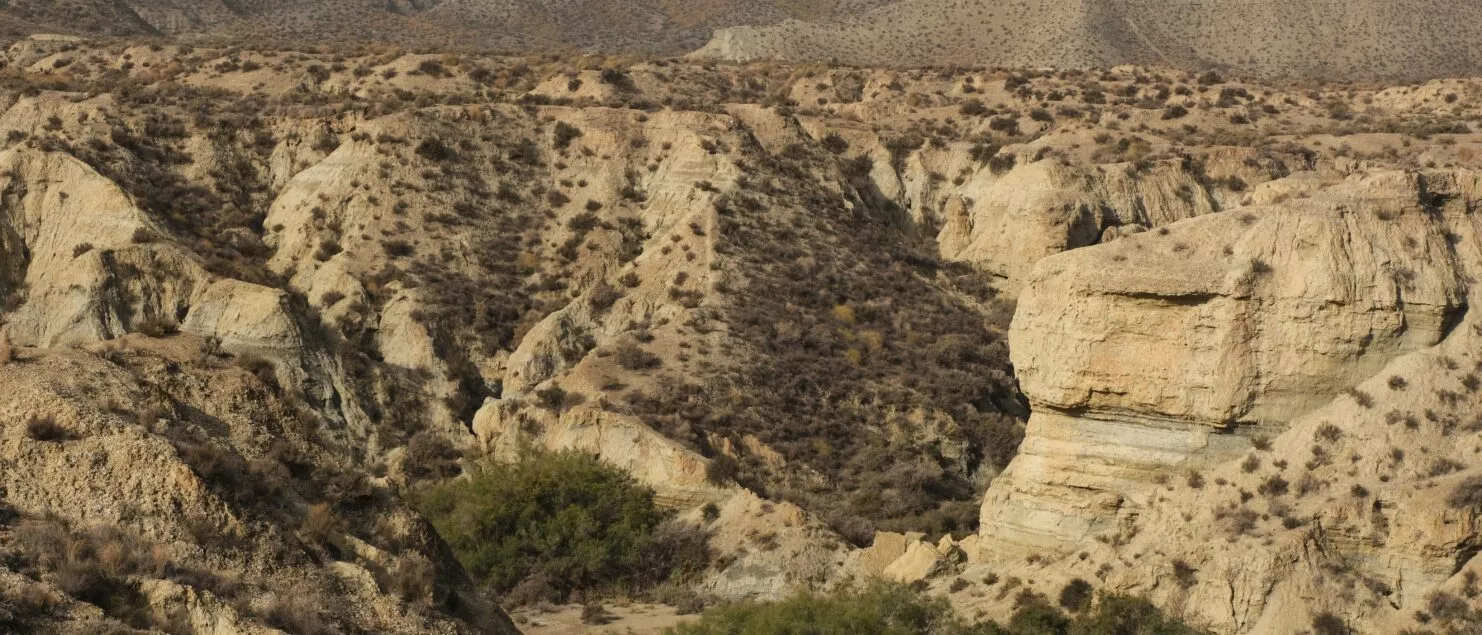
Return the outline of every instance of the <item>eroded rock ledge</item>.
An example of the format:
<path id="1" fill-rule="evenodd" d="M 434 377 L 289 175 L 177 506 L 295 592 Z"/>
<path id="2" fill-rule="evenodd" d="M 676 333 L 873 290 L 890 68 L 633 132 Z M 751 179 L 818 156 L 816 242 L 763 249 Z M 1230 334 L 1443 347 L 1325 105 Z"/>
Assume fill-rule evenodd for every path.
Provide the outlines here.
<path id="1" fill-rule="evenodd" d="M 1119 522 L 1136 513 L 1156 477 L 1174 468 L 1198 467 L 1226 460 L 1250 448 L 1251 436 L 1278 434 L 1290 420 L 1323 404 L 1403 354 L 1437 344 L 1464 314 L 1467 298 L 1464 267 L 1451 239 L 1450 221 L 1427 204 L 1429 176 L 1392 172 L 1351 179 L 1308 198 L 1261 204 L 1177 223 L 1167 229 L 1044 259 L 1035 268 L 1020 299 L 1011 335 L 1012 360 L 1035 411 L 1021 453 L 988 493 L 981 521 L 986 548 L 1008 552 L 1069 551 L 1090 538 L 1117 533 Z"/>

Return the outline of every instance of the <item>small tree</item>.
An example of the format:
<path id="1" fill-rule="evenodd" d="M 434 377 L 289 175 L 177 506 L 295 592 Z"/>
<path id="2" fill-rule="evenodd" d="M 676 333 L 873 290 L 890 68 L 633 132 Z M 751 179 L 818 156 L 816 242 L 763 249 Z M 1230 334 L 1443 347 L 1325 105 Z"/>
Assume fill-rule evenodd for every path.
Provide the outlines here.
<path id="1" fill-rule="evenodd" d="M 1185 560 L 1175 560 L 1173 563 L 1174 576 L 1181 589 L 1188 589 L 1194 586 L 1197 582 L 1197 569 L 1190 565 Z"/>
<path id="2" fill-rule="evenodd" d="M 625 342 L 618 347 L 616 354 L 619 365 L 628 370 L 646 370 L 659 367 L 663 360 L 656 355 L 645 350 L 637 344 L 630 342 Z"/>
<path id="3" fill-rule="evenodd" d="M 740 472 L 740 465 L 732 456 L 721 454 L 712 459 L 706 467 L 706 477 L 708 482 L 715 485 L 726 485 Z"/>
<path id="4" fill-rule="evenodd" d="M 826 150 L 834 154 L 842 154 L 848 150 L 849 146 L 848 142 L 836 132 L 831 132 L 822 139 L 821 144 Z"/>
<path id="5" fill-rule="evenodd" d="M 524 599 L 563 601 L 574 591 L 638 590 L 703 569 L 709 560 L 705 533 L 676 526 L 665 529 L 667 515 L 655 505 L 653 491 L 634 482 L 627 473 L 605 464 L 594 457 L 576 452 L 536 452 L 514 463 L 485 462 L 472 467 L 468 476 L 424 489 L 416 498 L 419 506 L 471 575 L 497 592 L 506 593 L 518 586 L 539 587 L 540 593 L 524 593 Z"/>
<path id="6" fill-rule="evenodd" d="M 1162 120 L 1170 120 L 1182 118 L 1188 114 L 1188 110 L 1184 106 L 1178 105 L 1172 105 L 1165 109 L 1162 115 Z"/>

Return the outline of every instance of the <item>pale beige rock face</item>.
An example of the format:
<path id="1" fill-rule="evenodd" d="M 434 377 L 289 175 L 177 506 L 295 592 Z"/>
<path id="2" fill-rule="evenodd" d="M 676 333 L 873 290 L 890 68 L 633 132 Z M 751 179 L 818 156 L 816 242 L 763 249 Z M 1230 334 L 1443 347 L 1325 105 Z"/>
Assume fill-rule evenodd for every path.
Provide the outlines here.
<path id="1" fill-rule="evenodd" d="M 1142 170 L 1128 163 L 1083 167 L 1019 157 L 1020 165 L 1000 175 L 970 159 L 965 145 L 943 153 L 923 152 L 908 164 L 900 180 L 877 156 L 875 178 L 883 194 L 899 196 L 917 219 L 938 221 L 941 227 L 937 237 L 943 257 L 970 263 L 999 279 L 1004 292 L 1016 293 L 1025 283 L 1034 264 L 1046 256 L 1098 243 L 1141 228 L 1156 227 L 1217 211 L 1234 198 L 1233 192 L 1210 186 L 1211 179 L 1235 177 L 1250 183 L 1266 181 L 1281 170 L 1280 165 L 1256 160 L 1251 151 L 1224 148 L 1205 156 L 1204 176 L 1177 160 L 1156 161 Z M 930 175 L 959 174 L 971 174 L 959 186 Z M 1001 152 L 1014 154 L 1012 147 Z"/>
<path id="2" fill-rule="evenodd" d="M 879 576 L 893 563 L 905 554 L 908 544 L 908 540 L 906 536 L 900 533 L 892 532 L 877 532 L 870 546 L 860 550 L 854 564 L 868 574 L 874 576 Z"/>
<path id="3" fill-rule="evenodd" d="M 1095 217 L 1091 203 L 1075 173 L 1052 162 L 1040 162 L 1018 168 L 973 190 L 969 189 L 947 205 L 947 220 L 939 238 L 943 254 L 950 258 L 977 263 L 994 275 L 1008 280 L 1011 287 L 1023 279 L 1034 262 L 1043 257 L 1073 248 L 1094 244 L 1101 234 L 1100 219 Z M 982 202 L 970 204 L 969 199 Z"/>
<path id="4" fill-rule="evenodd" d="M 1245 447 L 1240 435 L 1219 434 L 1234 424 L 1276 429 L 1375 372 L 1395 356 L 1438 343 L 1465 307 L 1463 272 L 1445 238 L 1446 226 L 1421 208 L 1416 176 L 1392 173 L 1351 180 L 1312 198 L 1279 205 L 1254 206 L 1174 225 L 1167 233 L 1151 232 L 1040 261 L 1021 296 L 1011 336 L 1013 359 L 1024 390 L 1035 409 L 1021 454 L 991 490 L 984 508 L 984 533 L 1023 547 L 1063 549 L 1111 527 L 1124 505 L 1138 506 L 1121 485 L 1142 480 L 1161 467 L 1227 457 Z"/>
<path id="5" fill-rule="evenodd" d="M 13 149 L 0 154 L 7 188 L 15 202 L 5 207 L 5 250 L 17 269 L 7 272 L 12 287 L 23 285 L 27 290 L 27 305 L 10 318 L 12 335 L 18 342 L 51 344 L 99 339 L 112 333 L 109 325 L 96 316 L 91 303 L 109 276 L 112 263 L 97 250 L 127 246 L 135 230 L 148 227 L 145 218 L 118 187 L 70 155 Z M 21 256 L 29 254 L 29 264 Z"/>
<path id="6" fill-rule="evenodd" d="M 6 333 L 15 343 L 50 346 L 87 343 L 119 337 L 147 319 L 178 326 L 187 331 L 220 338 L 232 350 L 265 349 L 291 354 L 302 344 L 297 327 L 283 308 L 284 293 L 237 280 L 216 280 L 186 251 L 167 243 L 134 243 L 135 233 L 155 231 L 143 214 L 117 186 L 68 154 L 19 148 L 0 154 L 0 168 L 17 200 L 6 208 L 6 252 L 29 254 L 29 262 L 16 257 L 13 262 L 24 263 L 24 270 L 8 272 L 12 289 L 23 285 L 26 303 L 6 317 Z"/>
<path id="7" fill-rule="evenodd" d="M 222 599 L 167 580 L 146 580 L 141 583 L 141 589 L 156 610 L 179 610 L 196 633 L 203 635 L 277 635 L 283 631 L 253 623 L 241 617 L 235 609 Z"/>
<path id="8" fill-rule="evenodd" d="M 1002 292 L 1017 294 L 1037 260 L 1056 254 L 1242 204 L 1247 187 L 1263 185 L 1289 170 L 1282 160 L 1249 148 L 1219 147 L 1206 149 L 1189 161 L 1166 159 L 1139 164 L 1070 165 L 1056 160 L 1036 160 L 1034 144 L 1010 145 L 999 150 L 999 157 L 1014 157 L 1014 168 L 996 173 L 984 160 L 973 159 L 974 143 L 959 142 L 938 147 L 927 145 L 895 161 L 882 135 L 863 126 L 851 127 L 815 119 L 802 119 L 802 128 L 816 139 L 835 134 L 849 145 L 847 155 L 867 157 L 872 162 L 868 178 L 878 195 L 897 204 L 917 223 L 938 228 L 936 238 L 943 258 L 969 263 L 996 278 Z M 793 134 L 761 136 L 762 143 L 775 152 L 793 138 Z M 763 123 L 757 129 L 772 132 L 781 126 Z M 1231 180 L 1242 184 L 1240 193 L 1229 188 Z M 886 116 L 866 109 L 866 117 Z"/>
<path id="9" fill-rule="evenodd" d="M 1482 190 L 1477 173 L 1463 171 L 1421 173 L 1380 172 L 1309 190 L 1310 197 L 1263 204 L 1174 224 L 1165 236 L 1155 231 L 1043 260 L 1021 298 L 1012 336 L 1015 365 L 1035 409 L 1020 454 L 985 496 L 979 551 L 988 564 L 967 569 L 1036 578 L 1052 587 L 1077 576 L 1112 591 L 1144 596 L 1187 621 L 1223 633 L 1284 633 L 1329 610 L 1365 634 L 1410 629 L 1438 590 L 1462 596 L 1479 529 L 1477 514 L 1447 503 L 1452 487 L 1470 473 L 1478 450 L 1470 422 L 1478 406 L 1478 322 L 1466 307 L 1482 260 L 1474 207 Z M 987 593 L 952 598 L 965 610 L 1005 610 Z M 1248 439 L 1254 433 L 1275 438 L 1258 446 Z"/>
<path id="10" fill-rule="evenodd" d="M 283 304 L 289 300 L 283 291 L 230 279 L 221 279 L 211 285 L 198 297 L 181 325 L 182 331 L 218 338 L 227 350 L 270 349 L 285 355 L 296 355 L 303 344 L 301 334 Z"/>
<path id="11" fill-rule="evenodd" d="M 908 583 L 925 579 L 945 570 L 948 566 L 941 553 L 930 544 L 918 540 L 909 544 L 904 554 L 893 562 L 882 571 L 882 577 L 889 579 Z"/>
<path id="12" fill-rule="evenodd" d="M 1370 408 L 1345 395 L 1295 420 L 1290 430 L 1273 440 L 1273 450 L 1251 474 L 1234 461 L 1205 474 L 1206 485 L 1199 490 L 1177 485 L 1149 494 L 1159 500 L 1137 519 L 1137 531 L 1121 552 L 1143 556 L 1137 567 L 1121 568 L 1105 579 L 1110 589 L 1145 595 L 1221 632 L 1267 633 L 1310 622 L 1312 614 L 1331 610 L 1365 633 L 1391 633 L 1414 627 L 1415 611 L 1425 611 L 1434 592 L 1447 590 L 1464 599 L 1465 571 L 1477 567 L 1474 544 L 1480 529 L 1476 513 L 1454 508 L 1446 501 L 1453 487 L 1475 469 L 1452 475 L 1438 465 L 1467 466 L 1477 451 L 1474 433 L 1449 430 L 1479 407 L 1478 398 L 1457 383 L 1476 368 L 1479 342 L 1472 318 L 1441 345 L 1400 357 L 1356 388 L 1376 401 Z M 1263 494 L 1247 506 L 1256 512 L 1252 529 L 1234 529 L 1239 489 Z M 1274 474 L 1292 482 L 1290 493 L 1276 495 L 1260 489 Z M 1191 582 L 1175 585 L 1172 573 L 1175 560 L 1197 571 Z M 1387 421 L 1390 412 L 1415 417 L 1418 425 Z M 1388 387 L 1389 378 L 1399 376 L 1410 382 L 1403 391 Z M 1314 446 L 1323 450 L 1331 460 L 1315 462 Z M 1303 521 L 1289 528 L 1281 523 L 1288 517 Z"/>
<path id="13" fill-rule="evenodd" d="M 827 589 L 846 580 L 859 556 L 817 517 L 790 503 L 765 501 L 749 491 L 742 490 L 719 504 L 717 517 L 712 521 L 704 521 L 699 510 L 688 512 L 682 518 L 694 522 L 703 522 L 712 533 L 710 545 L 720 559 L 728 563 L 709 572 L 698 586 L 700 590 L 716 597 L 733 600 L 752 599 L 770 601 L 786 598 L 800 589 Z"/>

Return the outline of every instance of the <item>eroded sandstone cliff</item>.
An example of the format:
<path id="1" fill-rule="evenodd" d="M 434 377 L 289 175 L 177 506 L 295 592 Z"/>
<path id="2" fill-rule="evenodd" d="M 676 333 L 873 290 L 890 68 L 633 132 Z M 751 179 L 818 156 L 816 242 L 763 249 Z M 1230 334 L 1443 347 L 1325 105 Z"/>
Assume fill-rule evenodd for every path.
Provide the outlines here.
<path id="1" fill-rule="evenodd" d="M 1475 577 L 1476 511 L 1447 498 L 1475 462 L 1478 330 L 1469 307 L 1479 260 L 1476 218 L 1477 174 L 1470 171 L 1360 173 L 1299 198 L 1254 204 L 1040 261 L 1021 297 L 1010 341 L 1021 385 L 1035 407 L 1020 454 L 989 490 L 983 509 L 979 556 L 996 566 L 1054 581 L 1078 575 L 1120 591 L 1150 595 L 1187 618 L 1221 632 L 1275 632 L 1331 611 L 1364 632 L 1392 632 L 1435 609 L 1437 593 L 1455 593 Z M 1448 623 L 1467 614 L 1461 610 L 1441 616 Z"/>

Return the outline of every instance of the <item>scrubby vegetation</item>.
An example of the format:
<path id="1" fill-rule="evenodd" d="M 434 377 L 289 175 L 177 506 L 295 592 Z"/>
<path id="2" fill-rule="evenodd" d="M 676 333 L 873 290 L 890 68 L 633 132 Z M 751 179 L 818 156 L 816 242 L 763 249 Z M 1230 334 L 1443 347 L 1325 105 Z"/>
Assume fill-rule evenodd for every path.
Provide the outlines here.
<path id="1" fill-rule="evenodd" d="M 191 632 L 182 610 L 155 608 L 140 590 L 139 577 L 161 578 L 208 591 L 223 599 L 231 599 L 240 593 L 235 582 L 206 570 L 182 565 L 169 558 L 166 551 L 116 527 L 102 524 L 79 529 L 55 518 L 12 518 L 0 513 L 0 558 L 10 567 L 35 579 L 55 584 L 66 596 L 98 607 L 110 617 L 133 628 L 162 630 L 169 633 Z M 35 586 L 15 586 L 11 582 L 0 595 L 0 628 L 10 632 L 33 632 L 35 621 L 58 607 L 61 601 L 49 591 Z"/>
<path id="2" fill-rule="evenodd" d="M 31 416 L 26 420 L 25 427 L 27 436 L 32 439 L 45 442 L 56 442 L 68 439 L 70 435 L 67 430 L 56 422 L 54 418 L 45 416 Z"/>
<path id="3" fill-rule="evenodd" d="M 23 98 L 55 99 L 35 131 L 7 135 L 21 152 L 68 152 L 118 184 L 150 221 L 123 248 L 101 235 L 61 243 L 79 266 L 115 270 L 106 304 L 122 330 L 184 346 L 200 289 L 157 292 L 138 276 L 174 277 L 158 263 L 198 257 L 218 282 L 229 278 L 267 286 L 303 340 L 302 361 L 242 353 L 234 363 L 251 376 L 252 404 L 281 400 L 254 446 L 222 437 L 209 411 L 182 427 L 141 412 L 208 493 L 248 522 L 279 524 L 316 564 L 356 556 L 341 537 L 368 523 L 361 510 L 414 490 L 477 578 L 512 602 L 579 600 L 687 580 L 709 560 L 704 535 L 656 510 L 651 493 L 582 457 L 543 456 L 506 466 L 463 455 L 475 411 L 490 402 L 510 435 L 540 436 L 552 421 L 633 418 L 709 459 L 706 479 L 796 503 L 861 545 L 880 529 L 963 534 L 975 529 L 984 486 L 1015 455 L 1027 409 L 1010 371 L 1004 334 L 1013 307 L 983 270 L 943 258 L 942 230 L 960 193 L 1058 165 L 1138 180 L 1168 168 L 1194 179 L 1175 193 L 1185 203 L 1226 204 L 1288 169 L 1326 165 L 1335 154 L 1418 171 L 1417 152 L 1314 150 L 1318 136 L 1358 144 L 1363 133 L 1458 136 L 1426 147 L 1439 163 L 1467 163 L 1469 125 L 1381 111 L 1370 88 L 1268 89 L 1227 85 L 1217 76 L 1139 69 L 1095 71 L 882 70 L 764 63 L 711 66 L 664 60 L 427 55 L 375 49 L 264 54 L 239 49 L 163 51 L 170 67 L 131 71 L 119 45 L 56 73 L 0 72 L 0 87 Z M 1317 490 L 1382 503 L 1387 489 L 1295 474 L 1257 437 L 1235 503 L 1217 515 L 1233 536 L 1261 537 L 1277 519 L 1289 530 L 1311 519 L 1283 508 Z M 425 608 L 461 606 L 446 584 L 451 562 L 434 562 L 425 550 L 366 565 L 383 591 Z M 1053 590 L 1007 629 L 1077 629 L 1099 611 L 1089 582 Z M 26 452 L 70 452 L 91 444 L 93 418 L 18 419 Z M 1318 430 L 1309 468 L 1347 463 L 1360 421 Z M 724 107 L 741 101 L 807 124 L 781 144 Z M 302 600 L 284 592 L 259 616 L 301 632 L 323 623 Z M 1414 447 L 1406 469 L 1442 478 L 1467 466 Z M 1469 428 L 1457 416 L 1393 413 L 1409 433 L 1433 422 L 1444 432 Z M 200 546 L 231 544 L 229 530 L 195 517 L 188 532 Z M 1232 492 L 1226 478 L 1189 471 L 1183 482 L 1213 497 Z M 1480 487 L 1464 481 L 1448 501 L 1457 509 L 1482 509 Z M 1383 394 L 1351 393 L 1363 408 L 1417 387 L 1395 376 Z M 375 526 L 358 537 L 389 553 L 408 539 Z M 6 273 L 7 310 L 25 301 L 18 264 Z M 1168 565 L 1179 587 L 1194 588 L 1200 573 L 1181 561 Z M 1250 259 L 1250 285 L 1275 283 L 1272 265 Z M 200 363 L 230 367 L 217 339 Z M 909 122 L 868 119 L 884 108 L 910 114 Z M 328 178 L 280 197 L 302 175 Z M 82 45 L 27 43 L 69 56 Z M 122 366 L 130 355 L 113 346 L 99 354 Z M 1221 145 L 1224 160 L 1200 155 L 1200 144 Z M 767 534 L 747 538 L 767 550 L 779 542 Z M 714 504 L 700 511 L 708 524 L 723 516 Z M 18 348 L 16 365 L 30 364 L 34 349 Z M 103 111 L 84 96 L 112 95 Z M 154 294 L 181 298 L 153 308 Z M 24 198 L 21 178 L 5 194 Z M 1455 390 L 1479 390 L 1472 375 Z M 291 432 L 309 443 L 278 443 Z"/>
<path id="4" fill-rule="evenodd" d="M 954 617 L 945 600 L 925 598 L 904 585 L 877 582 L 862 589 L 840 591 L 833 595 L 802 594 L 776 603 L 742 603 L 725 605 L 708 610 L 699 622 L 681 626 L 673 632 L 679 635 L 726 635 L 738 633 L 877 633 L 881 635 L 953 635 L 987 631 L 973 630 Z"/>
<path id="5" fill-rule="evenodd" d="M 224 127 L 193 131 L 190 123 L 152 104 L 141 105 L 142 121 L 119 117 L 109 120 L 111 144 L 96 138 L 68 150 L 128 191 L 145 210 L 160 220 L 164 227 L 199 250 L 213 273 L 265 284 L 280 284 L 278 276 L 263 265 L 270 252 L 260 239 L 267 205 L 263 198 L 267 191 L 258 167 L 274 146 L 261 118 L 226 113 Z M 195 160 L 184 148 L 194 133 L 208 137 L 218 153 L 218 167 L 209 173 L 210 183 L 194 182 L 184 171 Z"/>
<path id="6" fill-rule="evenodd" d="M 770 473 L 759 456 L 742 455 L 734 476 L 751 489 L 794 500 L 823 515 L 848 537 L 863 544 L 879 528 L 961 532 L 975 528 L 980 491 L 971 478 L 981 465 L 1004 466 L 1018 448 L 1024 411 L 1008 366 L 1004 335 L 1011 310 L 970 268 L 938 261 L 926 237 L 912 231 L 896 209 L 867 191 L 855 192 L 855 211 L 808 185 L 806 165 L 832 159 L 826 151 L 797 149 L 778 156 L 757 154 L 755 161 L 788 180 L 759 192 L 723 197 L 717 202 L 722 252 L 750 278 L 720 317 L 744 340 L 754 364 L 634 402 L 634 408 L 656 428 L 709 450 L 701 440 L 715 433 L 738 441 L 742 435 L 754 435 L 789 461 L 832 476 L 827 482 L 800 486 L 791 475 Z M 938 438 L 901 418 L 912 412 L 923 412 Z M 899 438 L 890 430 L 915 429 L 920 437 Z M 810 223 L 798 224 L 792 218 L 806 208 Z"/>
<path id="7" fill-rule="evenodd" d="M 1144 599 L 1129 596 L 1101 594 L 1091 608 L 1072 617 L 1067 617 L 1041 600 L 1022 597 L 1023 604 L 1003 627 L 990 626 L 986 632 L 993 635 L 1197 635 L 1201 632 L 1164 613 Z"/>
<path id="8" fill-rule="evenodd" d="M 1474 476 L 1468 478 L 1456 485 L 1447 499 L 1448 504 L 1453 508 L 1461 510 L 1469 510 L 1475 512 L 1482 512 L 1482 477 Z"/>
<path id="9" fill-rule="evenodd" d="M 708 610 L 699 622 L 681 626 L 671 632 L 676 635 L 732 635 L 740 633 L 809 633 L 830 634 L 873 633 L 883 635 L 1197 635 L 1197 631 L 1165 615 L 1143 599 L 1102 594 L 1091 609 L 1073 618 L 1048 604 L 1042 597 L 1027 592 L 1020 597 L 1020 607 L 1006 623 L 969 624 L 954 614 L 944 598 L 928 598 L 903 585 L 878 580 L 861 588 L 845 589 L 831 595 L 803 594 L 775 603 L 742 603 L 725 605 Z"/>
<path id="10" fill-rule="evenodd" d="M 636 484 L 629 475 L 588 456 L 572 452 L 547 453 L 531 450 L 516 463 L 482 462 L 465 477 L 429 487 L 418 495 L 419 506 L 473 577 L 517 603 L 568 600 L 576 594 L 586 597 L 620 591 L 637 592 L 668 581 L 681 581 L 705 568 L 710 560 L 704 531 L 671 519 L 654 504 L 652 491 Z"/>

